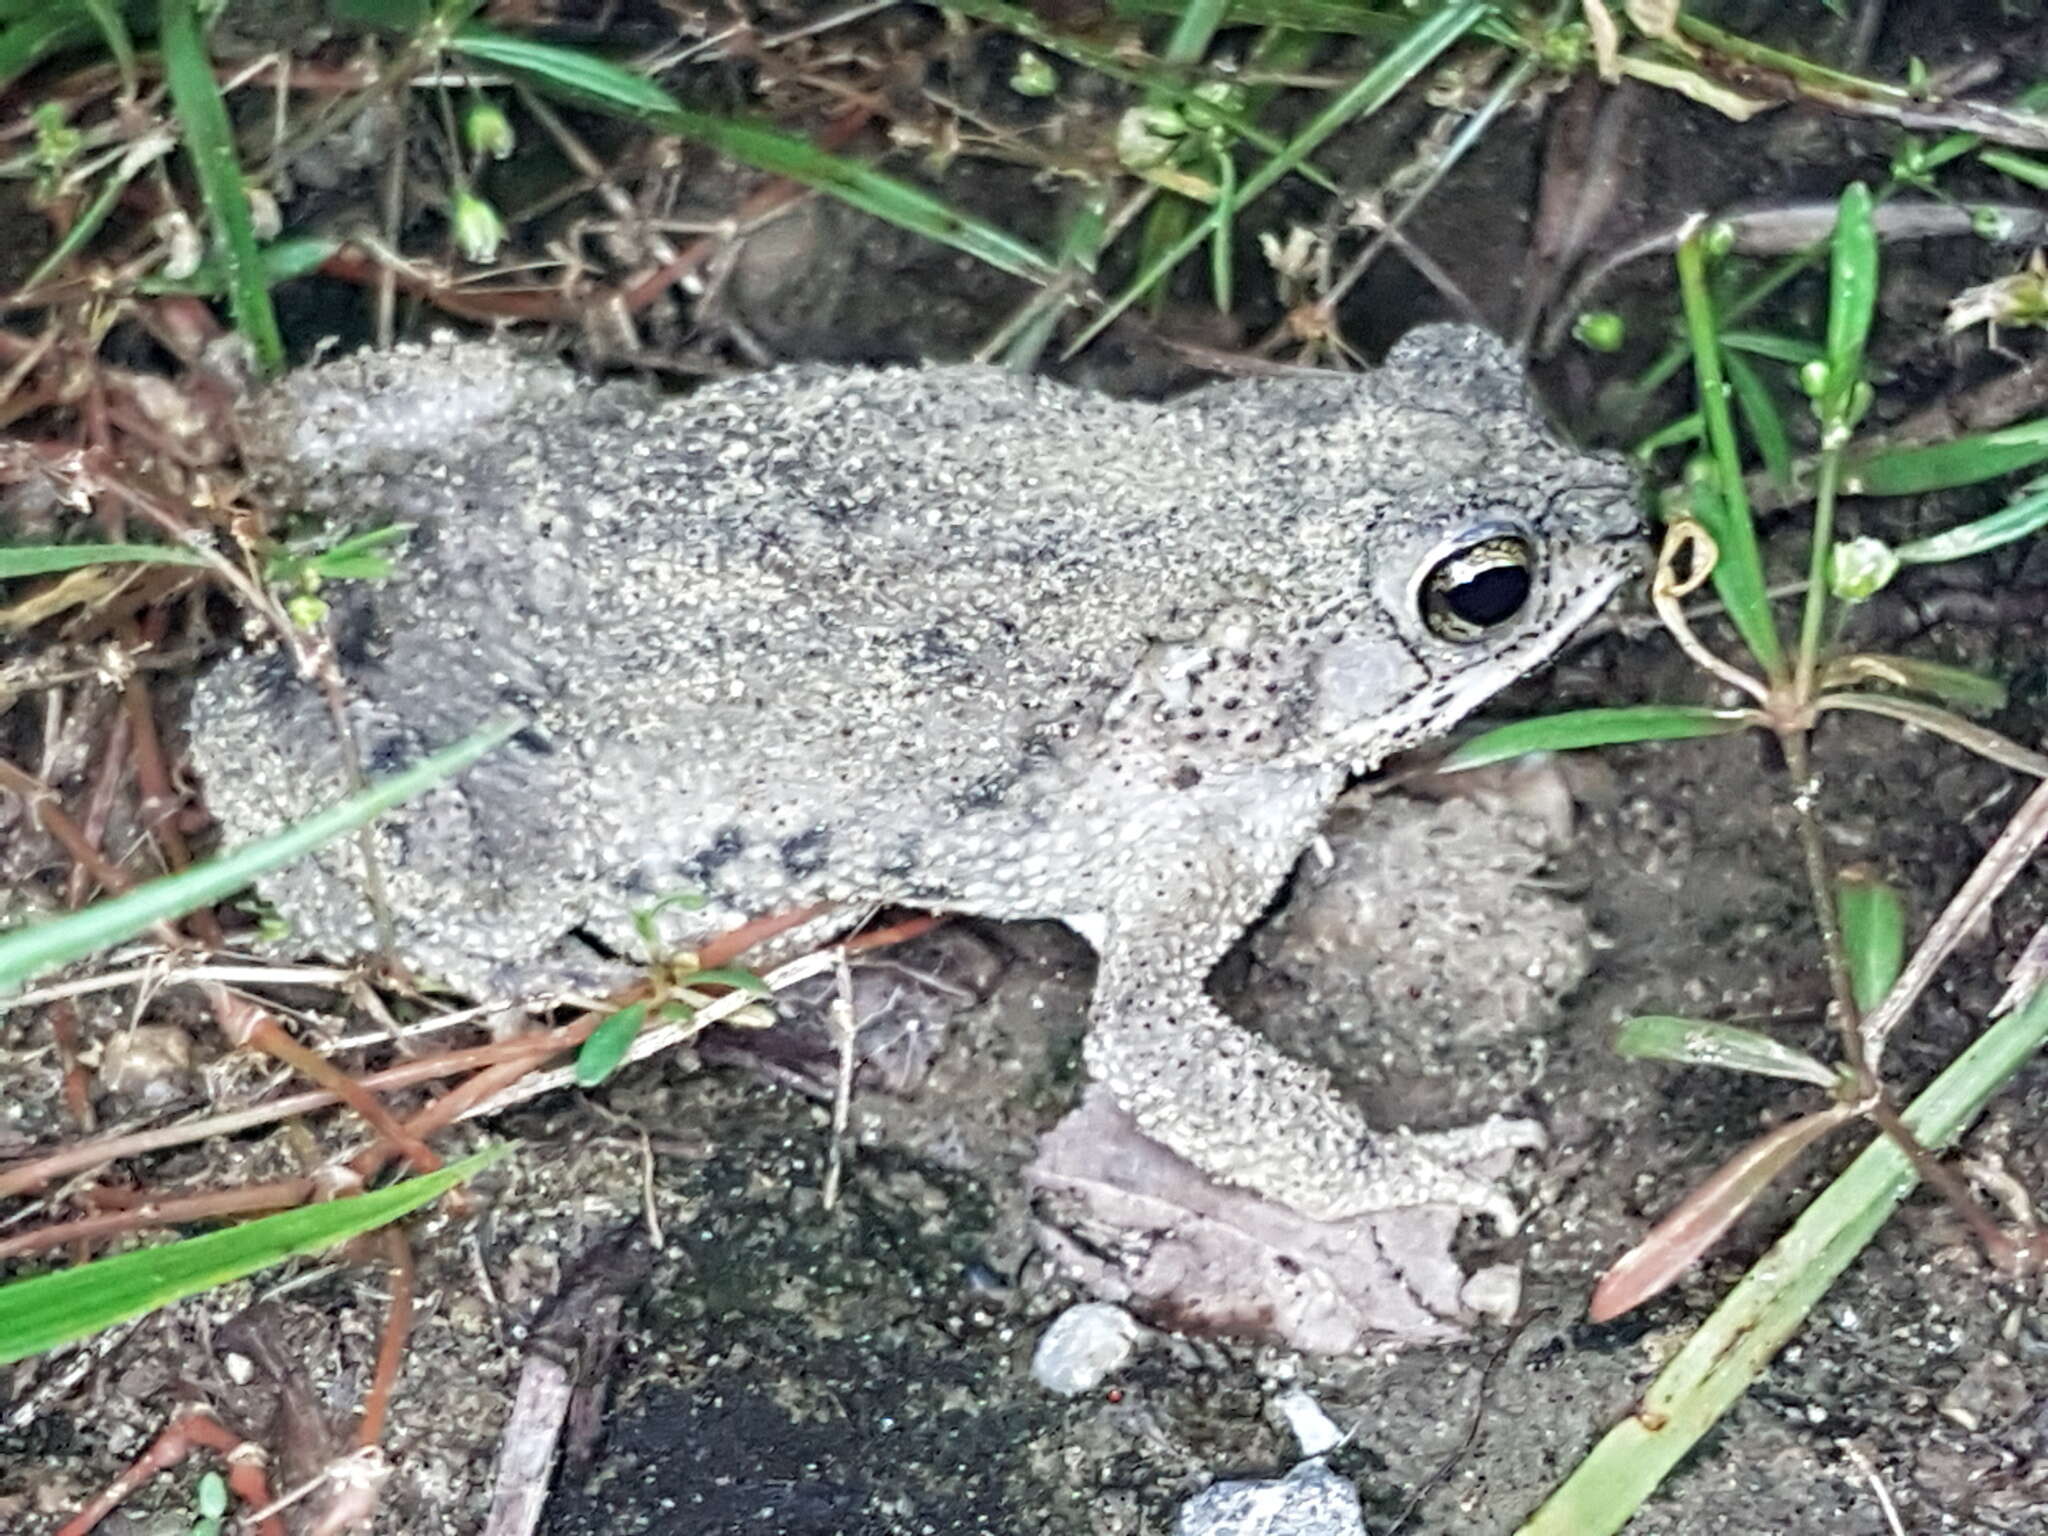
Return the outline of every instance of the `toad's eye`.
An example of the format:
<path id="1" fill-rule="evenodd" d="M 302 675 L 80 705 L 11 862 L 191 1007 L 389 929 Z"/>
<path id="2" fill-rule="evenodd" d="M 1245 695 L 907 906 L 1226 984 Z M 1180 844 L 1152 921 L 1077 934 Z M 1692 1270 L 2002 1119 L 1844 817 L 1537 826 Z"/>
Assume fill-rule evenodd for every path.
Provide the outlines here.
<path id="1" fill-rule="evenodd" d="M 1421 615 L 1432 634 L 1455 643 L 1474 640 L 1513 619 L 1526 603 L 1532 591 L 1534 554 L 1529 544 L 1517 536 L 1492 536 L 1447 555 L 1427 573 L 1420 590 Z"/>

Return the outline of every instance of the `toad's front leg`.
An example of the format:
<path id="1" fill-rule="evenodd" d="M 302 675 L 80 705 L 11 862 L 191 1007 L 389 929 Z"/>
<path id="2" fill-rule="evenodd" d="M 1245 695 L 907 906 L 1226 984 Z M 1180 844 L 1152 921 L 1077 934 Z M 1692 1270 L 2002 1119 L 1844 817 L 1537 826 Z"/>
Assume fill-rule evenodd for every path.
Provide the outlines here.
<path id="1" fill-rule="evenodd" d="M 1216 961 L 1269 900 L 1281 877 L 1257 866 L 1283 863 L 1248 841 L 1207 836 L 1154 843 L 1146 849 L 1145 867 L 1120 884 L 1121 899 L 1093 928 L 1101 962 L 1085 1054 L 1088 1067 L 1150 1136 L 1220 1182 L 1245 1187 L 1317 1220 L 1341 1220 L 1414 1206 L 1445 1205 L 1489 1216 L 1505 1232 L 1519 1220 L 1511 1202 L 1491 1181 L 1468 1170 L 1504 1150 L 1542 1146 L 1542 1131 L 1531 1121 L 1496 1117 L 1477 1126 L 1426 1134 L 1376 1133 L 1321 1068 L 1292 1058 L 1230 1020 L 1205 992 L 1206 977 Z"/>

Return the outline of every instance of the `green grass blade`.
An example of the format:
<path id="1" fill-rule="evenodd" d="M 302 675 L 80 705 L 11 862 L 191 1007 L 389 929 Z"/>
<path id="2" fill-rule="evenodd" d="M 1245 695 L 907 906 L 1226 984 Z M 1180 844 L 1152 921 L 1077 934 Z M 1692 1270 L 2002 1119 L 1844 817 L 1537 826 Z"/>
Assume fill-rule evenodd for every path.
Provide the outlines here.
<path id="1" fill-rule="evenodd" d="M 1417 24 L 1362 77 L 1317 113 L 1280 154 L 1273 156 L 1244 180 L 1236 207 L 1247 207 L 1343 125 L 1380 109 L 1474 26 L 1491 8 L 1481 0 L 1456 0 Z M 1080 351 L 1134 303 L 1148 294 L 1234 210 L 1220 206 L 1209 209 L 1180 239 L 1153 257 L 1069 346 L 1066 356 Z"/>
<path id="2" fill-rule="evenodd" d="M 1837 221 L 1830 245 L 1829 304 L 1826 341 L 1827 387 L 1816 403 L 1823 430 L 1822 448 L 1842 445 L 1857 413 L 1854 401 L 1863 384 L 1865 352 L 1875 313 L 1879 260 L 1871 191 L 1858 181 L 1845 188 L 1838 199 Z"/>
<path id="3" fill-rule="evenodd" d="M 1614 1536 L 1671 1471 L 1755 1381 L 1836 1278 L 1868 1243 L 1918 1180 L 1904 1154 L 1887 1138 L 1878 1138 L 1808 1208 L 1667 1365 L 1634 1410 L 1612 1429 L 1519 1531 L 1516 1536 Z M 2042 988 L 2021 1009 L 1995 1022 L 1919 1096 L 1905 1117 L 1922 1143 L 1937 1151 L 1949 1145 L 1977 1115 L 1994 1092 L 2048 1039 L 2048 988 Z"/>
<path id="4" fill-rule="evenodd" d="M 1720 338 L 1725 351 L 1740 351 L 1797 367 L 1824 357 L 1824 348 L 1809 341 L 1768 332 L 1724 330 Z"/>
<path id="5" fill-rule="evenodd" d="M 134 98 L 137 90 L 136 51 L 121 8 L 114 0 L 80 0 L 82 6 L 106 43 L 109 51 L 113 55 L 122 84 L 124 97 Z"/>
<path id="6" fill-rule="evenodd" d="M 1628 1059 L 1663 1061 L 1679 1065 L 1712 1067 L 1805 1082 L 1824 1088 L 1834 1088 L 1839 1074 L 1809 1054 L 1755 1030 L 1717 1022 L 1671 1015 L 1645 1015 L 1627 1019 L 1616 1037 L 1616 1054 Z"/>
<path id="7" fill-rule="evenodd" d="M 1878 1006 L 1895 983 L 1904 963 L 1906 938 L 1904 901 L 1893 887 L 1869 872 L 1845 869 L 1836 879 L 1836 902 L 1844 945 L 1849 957 L 1852 992 L 1859 1011 L 1867 1014 Z"/>
<path id="8" fill-rule="evenodd" d="M 2048 524 L 2048 480 L 2032 482 L 2013 502 L 1995 514 L 1897 546 L 1892 552 L 1904 564 L 1941 563 L 1975 556 L 2032 534 Z"/>
<path id="9" fill-rule="evenodd" d="M 1700 414 L 1695 412 L 1671 421 L 1646 436 L 1630 449 L 1631 456 L 1645 465 L 1658 454 L 1669 448 L 1696 443 L 1702 438 L 1704 429 Z"/>
<path id="10" fill-rule="evenodd" d="M 9 24 L 0 34 L 0 89 L 4 89 L 45 58 L 64 49 L 90 42 L 95 35 L 94 25 L 81 16 L 75 7 L 53 4 L 41 12 L 27 15 Z"/>
<path id="11" fill-rule="evenodd" d="M 1392 44 L 1400 41 L 1414 24 L 1409 18 L 1374 11 L 1348 0 L 1228 0 L 1214 8 L 1230 26 L 1271 25 L 1341 36 L 1358 36 Z M 1120 17 L 1181 16 L 1187 8 L 1187 0 L 1112 0 L 1111 13 Z"/>
<path id="12" fill-rule="evenodd" d="M 1048 283 L 1056 274 L 1055 264 L 1033 246 L 983 220 L 961 212 L 918 187 L 858 162 L 820 149 L 808 139 L 762 124 L 683 108 L 665 89 L 635 72 L 582 51 L 505 34 L 476 22 L 455 30 L 449 46 L 467 58 L 499 69 L 542 92 L 589 108 L 640 121 L 697 140 L 742 163 L 823 190 L 872 215 L 976 257 L 995 268 L 1029 280 Z"/>
<path id="13" fill-rule="evenodd" d="M 588 51 L 508 34 L 482 23 L 467 22 L 451 35 L 450 46 L 468 57 L 517 74 L 534 87 L 616 115 L 654 121 L 683 109 L 667 90 L 644 75 Z"/>
<path id="14" fill-rule="evenodd" d="M 1753 723 L 1751 712 L 1679 705 L 1644 705 L 1583 709 L 1514 722 L 1484 732 L 1459 745 L 1439 765 L 1442 772 L 1455 772 L 1486 766 L 1533 752 L 1572 750 L 1655 741 L 1692 739 L 1730 734 Z"/>
<path id="15" fill-rule="evenodd" d="M 343 243 L 333 236 L 289 236 L 259 248 L 258 256 L 261 280 L 266 289 L 317 270 Z M 189 277 L 178 279 L 151 277 L 137 281 L 136 292 L 149 295 L 184 294 L 213 297 L 225 293 L 228 287 L 226 266 L 210 252 Z"/>
<path id="16" fill-rule="evenodd" d="M 376 1191 L 267 1216 L 197 1237 L 129 1252 L 0 1286 L 0 1365 L 41 1353 L 292 1257 L 312 1253 L 388 1223 L 425 1204 L 502 1158 L 511 1148 L 502 1144 L 435 1171 Z"/>
<path id="17" fill-rule="evenodd" d="M 0 933 L 0 998 L 10 994 L 44 971 L 85 957 L 149 926 L 219 900 L 248 884 L 256 875 L 286 863 L 357 827 L 434 783 L 459 772 L 520 729 L 521 722 L 510 719 L 482 729 L 400 773 L 384 779 L 284 831 L 59 918 Z"/>
<path id="18" fill-rule="evenodd" d="M 103 564 L 134 563 L 197 566 L 208 564 L 204 557 L 194 550 L 173 545 L 83 544 L 77 545 L 0 546 L 0 579 L 19 579 Z"/>
<path id="19" fill-rule="evenodd" d="M 249 201 L 226 108 L 216 80 L 197 14 L 198 0 L 158 0 L 158 33 L 166 80 L 225 273 L 229 306 L 236 328 L 250 344 L 260 370 L 272 373 L 283 365 L 284 348 L 264 275 Z"/>
<path id="20" fill-rule="evenodd" d="M 2048 416 L 2012 426 L 1926 446 L 1875 450 L 1851 457 L 1845 465 L 1842 489 L 1846 495 L 1907 496 L 1970 485 L 2031 468 L 2048 460 Z"/>
<path id="21" fill-rule="evenodd" d="M 1871 192 L 1859 181 L 1842 189 L 1830 245 L 1830 280 L 1825 361 L 1804 375 L 1819 424 L 1821 450 L 1809 544 L 1808 581 L 1801 612 L 1797 644 L 1797 692 L 1808 697 L 1819 658 L 1830 591 L 1828 573 L 1833 551 L 1836 508 L 1841 486 L 1841 459 L 1854 427 L 1868 407 L 1872 393 L 1865 379 L 1865 353 L 1875 310 L 1879 260 Z"/>
<path id="22" fill-rule="evenodd" d="M 132 178 L 157 156 L 127 159 L 111 174 L 49 253 L 21 283 L 18 293 L 32 292 L 86 245 L 104 223 Z"/>
<path id="23" fill-rule="evenodd" d="M 685 984 L 692 988 L 708 985 L 722 985 L 763 998 L 772 998 L 773 990 L 759 974 L 744 967 L 731 966 L 712 968 L 691 972 L 684 978 Z"/>
<path id="24" fill-rule="evenodd" d="M 10 24 L 18 20 L 39 17 L 70 19 L 84 19 L 84 0 L 0 0 L 0 25 Z"/>
<path id="25" fill-rule="evenodd" d="M 2048 191 L 2048 164 L 2032 156 L 2014 151 L 1994 148 L 1981 151 L 1978 157 L 1983 163 L 2037 190 Z"/>
<path id="26" fill-rule="evenodd" d="M 1677 261 L 1686 326 L 1695 368 L 1696 390 L 1712 460 L 1719 515 L 1709 524 L 1720 550 L 1711 576 L 1717 593 L 1752 654 L 1775 680 L 1785 676 L 1785 658 L 1768 598 L 1751 510 L 1743 484 L 1740 449 L 1732 418 L 1714 307 L 1707 281 L 1705 244 L 1710 226 L 1704 223 L 1679 244 Z"/>
<path id="27" fill-rule="evenodd" d="M 1858 652 L 1838 659 L 1828 668 L 1827 684 L 1875 681 L 1911 692 L 1925 694 L 1960 708 L 1988 714 L 2002 710 L 2008 702 L 2008 690 L 2000 680 L 1968 669 L 1914 657 L 1879 653 Z"/>
<path id="28" fill-rule="evenodd" d="M 1376 42 L 1399 44 L 1415 25 L 1412 17 L 1371 9 L 1352 0 L 1229 0 L 1224 16 L 1224 25 L 1278 27 L 1307 33 L 1362 37 Z M 1113 0 L 1111 11 L 1120 16 L 1178 15 L 1187 0 Z M 1526 49 L 1527 43 L 1506 20 L 1490 13 L 1477 23 L 1473 30 L 1509 48 Z"/>
<path id="29" fill-rule="evenodd" d="M 1737 352 L 1723 348 L 1722 361 L 1743 423 L 1772 482 L 1782 488 L 1789 488 L 1792 482 L 1792 451 L 1788 432 L 1776 401 L 1765 382 L 1752 365 Z"/>

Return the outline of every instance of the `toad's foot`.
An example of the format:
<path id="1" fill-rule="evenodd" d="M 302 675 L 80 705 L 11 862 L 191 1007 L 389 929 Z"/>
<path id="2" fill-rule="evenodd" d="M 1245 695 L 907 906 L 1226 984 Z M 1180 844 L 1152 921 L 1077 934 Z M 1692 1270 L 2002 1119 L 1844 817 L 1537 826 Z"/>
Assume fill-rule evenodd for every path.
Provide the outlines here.
<path id="1" fill-rule="evenodd" d="M 1086 1050 L 1088 1067 L 1151 1136 L 1216 1180 L 1254 1191 L 1317 1220 L 1336 1221 L 1414 1207 L 1443 1206 L 1488 1217 L 1504 1234 L 1516 1230 L 1520 1217 L 1503 1190 L 1472 1169 L 1505 1153 L 1544 1145 L 1543 1133 L 1533 1122 L 1497 1117 L 1478 1126 L 1430 1133 L 1375 1134 L 1355 1107 L 1339 1096 L 1325 1070 L 1292 1059 L 1230 1021 L 1199 991 L 1172 999 L 1136 995 L 1112 987 L 1101 990 Z"/>

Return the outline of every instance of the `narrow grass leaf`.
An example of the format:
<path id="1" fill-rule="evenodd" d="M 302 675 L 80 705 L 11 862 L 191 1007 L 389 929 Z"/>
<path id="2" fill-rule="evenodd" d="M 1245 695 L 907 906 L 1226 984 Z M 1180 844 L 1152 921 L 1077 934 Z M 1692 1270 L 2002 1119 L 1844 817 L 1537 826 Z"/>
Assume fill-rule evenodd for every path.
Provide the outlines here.
<path id="1" fill-rule="evenodd" d="M 1852 992 L 1858 1009 L 1866 1015 L 1883 1001 L 1903 967 L 1906 943 L 1904 902 L 1897 890 L 1868 870 L 1855 868 L 1843 870 L 1836 880 L 1836 904 L 1844 944 L 1849 960 Z"/>
<path id="2" fill-rule="evenodd" d="M 1835 1106 L 1778 1126 L 1757 1138 L 1687 1194 L 1642 1240 L 1607 1271 L 1595 1287 L 1588 1305 L 1588 1318 L 1595 1323 L 1610 1321 L 1662 1292 L 1704 1257 L 1765 1189 L 1817 1139 L 1855 1115 L 1851 1107 Z"/>
<path id="3" fill-rule="evenodd" d="M 1946 562 L 1975 556 L 2032 534 L 2048 524 L 2048 479 L 2032 481 L 2014 501 L 1995 514 L 1896 547 L 1892 552 L 1904 564 L 1926 564 Z"/>
<path id="4" fill-rule="evenodd" d="M 2009 427 L 1926 446 L 1872 450 L 1864 455 L 1852 455 L 1845 467 L 1843 490 L 1847 495 L 1906 496 L 1970 485 L 2031 468 L 2048 460 L 2048 416 Z"/>
<path id="5" fill-rule="evenodd" d="M 409 33 L 417 32 L 432 19 L 435 10 L 428 0 L 328 0 L 327 10 L 335 21 Z"/>
<path id="6" fill-rule="evenodd" d="M 120 6 L 113 0 L 80 0 L 81 5 L 104 40 L 115 61 L 122 84 L 124 96 L 133 98 L 137 90 L 136 54 L 131 35 Z"/>
<path id="7" fill-rule="evenodd" d="M 0 579 L 18 579 L 106 564 L 132 563 L 197 566 L 208 563 L 197 551 L 174 545 L 80 544 L 74 545 L 0 546 Z"/>
<path id="8" fill-rule="evenodd" d="M 1054 264 L 1033 246 L 990 223 L 956 209 L 918 187 L 857 161 L 822 150 L 806 138 L 763 124 L 696 111 L 680 105 L 667 91 L 642 75 L 587 52 L 505 34 L 479 23 L 466 23 L 452 34 L 450 47 L 467 58 L 493 66 L 542 92 L 583 106 L 640 121 L 707 144 L 741 163 L 823 190 L 876 217 L 969 254 L 1000 270 L 1033 281 L 1048 282 L 1057 274 Z"/>
<path id="9" fill-rule="evenodd" d="M 486 727 L 400 773 L 380 780 L 332 807 L 270 837 L 243 846 L 174 875 L 165 876 L 65 916 L 0 933 L 0 998 L 8 995 L 47 970 L 86 957 L 150 926 L 219 900 L 247 885 L 256 875 L 286 863 L 359 826 L 438 781 L 458 773 L 520 729 L 521 721 L 512 718 Z"/>
<path id="10" fill-rule="evenodd" d="M 258 248 L 258 268 L 262 283 L 268 288 L 317 270 L 343 244 L 338 238 L 327 236 L 290 236 Z M 189 277 L 178 279 L 148 277 L 135 284 L 138 292 L 149 295 L 182 294 L 213 297 L 228 291 L 227 268 L 217 255 L 209 253 Z"/>
<path id="11" fill-rule="evenodd" d="M 670 92 L 644 75 L 588 51 L 504 33 L 482 23 L 470 22 L 455 30 L 449 45 L 464 55 L 520 75 L 531 86 L 616 115 L 656 120 L 681 109 Z"/>
<path id="12" fill-rule="evenodd" d="M 424 1205 L 506 1155 L 510 1145 L 498 1145 L 436 1171 L 376 1191 L 267 1216 L 198 1237 L 145 1248 L 0 1286 L 0 1363 L 7 1363 L 52 1349 L 292 1257 L 312 1253 L 388 1223 Z"/>
<path id="13" fill-rule="evenodd" d="M 1740 448 L 1732 417 L 1717 320 L 1706 273 L 1708 227 L 1704 222 L 1679 243 L 1677 262 L 1686 328 L 1692 348 L 1697 393 L 1714 475 L 1697 479 L 1694 489 L 1696 503 L 1708 486 L 1718 504 L 1718 516 L 1703 516 L 1720 549 L 1711 577 L 1717 593 L 1752 654 L 1773 678 L 1783 678 L 1786 659 L 1768 598 L 1750 505 L 1743 489 Z"/>
<path id="14" fill-rule="evenodd" d="M 1615 1047 L 1618 1054 L 1629 1059 L 1662 1061 L 1680 1065 L 1713 1067 L 1805 1082 L 1824 1088 L 1834 1088 L 1839 1074 L 1811 1055 L 1760 1032 L 1738 1026 L 1678 1016 L 1648 1015 L 1629 1019 L 1618 1033 Z"/>
<path id="15" fill-rule="evenodd" d="M 1306 33 L 1361 37 L 1390 44 L 1401 42 L 1415 26 L 1412 18 L 1370 9 L 1352 0 L 1229 0 L 1224 16 L 1224 25 L 1278 27 Z M 1111 11 L 1119 16 L 1178 16 L 1186 0 L 1113 0 Z M 1519 35 L 1511 21 L 1491 13 L 1474 24 L 1473 31 L 1500 44 L 1519 50 L 1527 48 L 1527 39 Z"/>
<path id="16" fill-rule="evenodd" d="M 74 6 L 52 4 L 41 12 L 27 15 L 9 24 L 0 33 L 0 89 L 4 89 L 44 59 L 64 49 L 90 42 L 96 29 Z"/>
<path id="17" fill-rule="evenodd" d="M 1801 366 L 1825 356 L 1823 347 L 1804 339 L 1765 332 L 1729 330 L 1721 332 L 1721 341 L 1724 349 L 1744 352 L 1795 367 Z"/>
<path id="18" fill-rule="evenodd" d="M 77 19 L 85 17 L 83 0 L 0 0 L 0 26 L 22 19 L 40 16 Z"/>
<path id="19" fill-rule="evenodd" d="M 1829 305 L 1826 341 L 1829 387 L 1821 403 L 1824 436 L 1830 426 L 1845 432 L 1852 423 L 1854 399 L 1863 380 L 1865 352 L 1875 312 L 1879 260 L 1871 191 L 1863 182 L 1848 185 L 1838 199 L 1837 219 L 1830 245 Z"/>
<path id="20" fill-rule="evenodd" d="M 253 216 L 226 108 L 216 79 L 198 16 L 198 0 L 158 0 L 158 35 L 167 84 L 224 270 L 229 309 L 237 329 L 250 344 L 260 370 L 272 373 L 283 365 L 284 350 L 255 235 Z"/>
<path id="21" fill-rule="evenodd" d="M 1861 690 L 1824 693 L 1813 702 L 1815 711 L 1843 709 L 1883 716 L 1937 734 L 1995 763 L 2037 777 L 2048 778 L 2048 757 L 1997 732 L 1923 701 L 1876 694 Z"/>
<path id="22" fill-rule="evenodd" d="M 378 526 L 340 539 L 322 550 L 287 549 L 272 554 L 265 564 L 265 579 L 273 583 L 293 584 L 306 579 L 379 579 L 389 575 L 393 562 L 378 551 L 405 542 L 416 525 L 407 521 Z"/>
<path id="23" fill-rule="evenodd" d="M 1398 42 L 1413 25 L 1408 18 L 1372 11 L 1349 0 L 1229 0 L 1219 9 L 1230 26 L 1275 25 L 1332 35 L 1359 36 L 1390 43 Z M 1180 16 L 1186 7 L 1186 0 L 1112 0 L 1111 12 L 1119 17 Z"/>
<path id="24" fill-rule="evenodd" d="M 1737 352 L 1724 350 L 1723 361 L 1736 404 L 1744 425 L 1772 482 L 1782 488 L 1789 488 L 1792 480 L 1792 450 L 1784 419 L 1768 386 L 1752 365 Z"/>
<path id="25" fill-rule="evenodd" d="M 1722 736 L 1745 728 L 1754 720 L 1750 712 L 1681 705 L 1643 705 L 1584 709 L 1519 721 L 1488 730 L 1460 744 L 1441 762 L 1440 771 L 1453 772 L 1479 768 L 1538 751 L 1564 751 L 1625 744 Z"/>
<path id="26" fill-rule="evenodd" d="M 1674 420 L 1646 436 L 1635 445 L 1630 454 L 1640 461 L 1647 461 L 1666 449 L 1696 443 L 1702 438 L 1704 427 L 1700 413 L 1694 412 Z"/>
<path id="27" fill-rule="evenodd" d="M 1978 157 L 1984 164 L 2037 190 L 2048 191 L 2048 164 L 2036 158 L 2014 151 L 1998 148 L 1981 150 Z"/>
<path id="28" fill-rule="evenodd" d="M 757 973 L 744 967 L 730 966 L 712 968 L 691 972 L 684 980 L 685 984 L 694 988 L 700 985 L 722 985 L 760 997 L 773 997 L 773 991 Z"/>
<path id="29" fill-rule="evenodd" d="M 1834 1281 L 1865 1247 L 1918 1181 L 1909 1160 L 1889 1138 L 1878 1137 L 1807 1209 L 1667 1364 L 1632 1411 L 1627 1412 L 1518 1532 L 1516 1536 L 1614 1536 L 1722 1417 L 1754 1384 Z M 1922 1144 L 1937 1152 L 1951 1144 L 1997 1090 L 2048 1040 L 2048 988 L 2042 988 L 2018 1010 L 1992 1023 L 1915 1101 L 1904 1117 Z"/>
<path id="30" fill-rule="evenodd" d="M 96 194 L 74 220 L 58 242 L 21 284 L 18 293 L 30 293 L 66 264 L 99 230 L 134 176 L 169 152 L 175 141 L 168 136 L 152 133 L 137 141 L 104 180 Z"/>
<path id="31" fill-rule="evenodd" d="M 1455 0 L 1417 24 L 1357 81 L 1317 112 L 1280 154 L 1273 156 L 1243 181 L 1236 208 L 1246 207 L 1291 171 L 1333 133 L 1355 119 L 1378 111 L 1491 10 L 1482 0 Z M 1235 209 L 1219 205 L 1208 210 L 1180 239 L 1145 263 L 1122 291 L 1084 328 L 1067 349 L 1066 356 L 1075 355 L 1134 303 L 1149 293 Z"/>
<path id="32" fill-rule="evenodd" d="M 1853 653 L 1830 662 L 1824 673 L 1824 686 L 1832 687 L 1874 681 L 1937 698 L 1958 707 L 1988 714 L 2003 709 L 2008 701 L 2008 689 L 1996 679 L 1964 668 L 1913 657 L 1878 653 Z"/>
<path id="33" fill-rule="evenodd" d="M 574 1068 L 575 1081 L 582 1087 L 593 1087 L 602 1083 L 617 1069 L 640 1032 L 649 1010 L 649 1002 L 639 1001 L 617 1009 L 601 1020 L 579 1049 Z"/>

